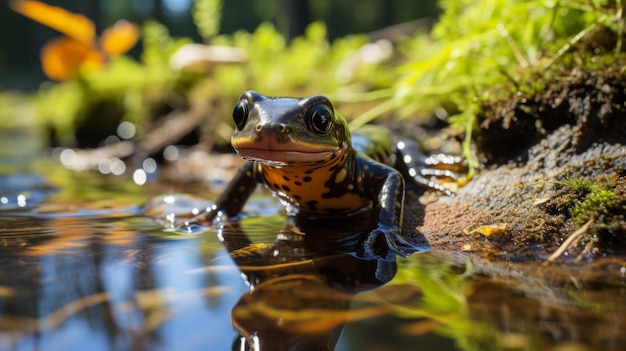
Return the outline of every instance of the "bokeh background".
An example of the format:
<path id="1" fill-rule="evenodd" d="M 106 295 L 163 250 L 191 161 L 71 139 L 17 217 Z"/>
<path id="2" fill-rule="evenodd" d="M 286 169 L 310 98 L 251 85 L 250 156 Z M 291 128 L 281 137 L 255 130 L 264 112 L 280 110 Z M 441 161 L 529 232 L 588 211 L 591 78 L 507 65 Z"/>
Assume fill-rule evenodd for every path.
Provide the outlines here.
<path id="1" fill-rule="evenodd" d="M 220 33 L 228 34 L 241 30 L 252 31 L 261 23 L 265 21 L 272 22 L 281 33 L 290 38 L 301 34 L 308 23 L 312 21 L 324 21 L 327 25 L 330 39 L 339 37 L 352 33 L 369 33 L 395 24 L 436 17 L 439 12 L 435 0 L 314 0 L 233 0 L 224 2 L 220 28 Z M 0 90 L 10 89 L 35 90 L 45 78 L 39 64 L 39 51 L 46 41 L 58 35 L 55 31 L 11 11 L 6 0 L 0 6 L 0 56 Z M 167 26 L 172 36 L 184 36 L 201 41 L 191 17 L 192 0 L 47 0 L 46 3 L 62 7 L 85 15 L 94 21 L 99 32 L 122 18 L 139 23 L 148 19 L 155 19 Z M 135 56 L 142 50 L 139 44 L 130 54 Z"/>

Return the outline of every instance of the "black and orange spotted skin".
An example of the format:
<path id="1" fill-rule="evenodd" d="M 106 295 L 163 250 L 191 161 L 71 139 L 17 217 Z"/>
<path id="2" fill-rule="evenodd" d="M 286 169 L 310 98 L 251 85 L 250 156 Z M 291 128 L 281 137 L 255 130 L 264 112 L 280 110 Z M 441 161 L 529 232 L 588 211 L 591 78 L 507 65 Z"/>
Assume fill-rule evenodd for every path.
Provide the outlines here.
<path id="1" fill-rule="evenodd" d="M 357 144 L 353 145 L 347 123 L 335 110 L 331 102 L 324 96 L 316 95 L 301 99 L 267 97 L 252 91 L 244 92 L 232 114 L 237 128 L 231 140 L 233 146 L 240 156 L 247 160 L 214 206 L 201 216 L 201 221 L 210 221 L 220 213 L 229 217 L 238 215 L 258 183 L 263 183 L 277 195 L 288 207 L 290 213 L 309 218 L 323 218 L 344 217 L 371 208 L 374 204 L 378 205 L 379 234 L 392 237 L 400 234 L 404 196 L 404 178 L 396 169 L 380 161 L 394 162 L 394 150 L 388 132 L 380 128 L 371 127 L 356 135 Z M 386 145 L 372 146 L 371 140 L 385 141 Z M 368 151 L 368 156 L 360 151 Z"/>

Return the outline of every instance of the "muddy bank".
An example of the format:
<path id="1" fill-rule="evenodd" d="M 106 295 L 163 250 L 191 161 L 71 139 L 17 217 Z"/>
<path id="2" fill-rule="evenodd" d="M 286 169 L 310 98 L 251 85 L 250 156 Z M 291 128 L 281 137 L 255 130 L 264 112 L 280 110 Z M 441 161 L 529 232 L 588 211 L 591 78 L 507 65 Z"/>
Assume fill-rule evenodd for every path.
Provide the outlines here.
<path id="1" fill-rule="evenodd" d="M 618 67 L 591 72 L 574 71 L 549 85 L 539 93 L 529 95 L 520 93 L 507 100 L 484 107 L 481 126 L 477 138 L 477 151 L 484 165 L 475 177 L 453 197 L 442 198 L 407 217 L 407 222 L 414 224 L 418 233 L 424 236 L 433 250 L 473 252 L 485 257 L 513 260 L 546 259 L 561 247 L 564 251 L 559 260 L 569 257 L 580 260 L 624 254 L 626 250 L 626 117 L 625 99 L 626 84 Z"/>

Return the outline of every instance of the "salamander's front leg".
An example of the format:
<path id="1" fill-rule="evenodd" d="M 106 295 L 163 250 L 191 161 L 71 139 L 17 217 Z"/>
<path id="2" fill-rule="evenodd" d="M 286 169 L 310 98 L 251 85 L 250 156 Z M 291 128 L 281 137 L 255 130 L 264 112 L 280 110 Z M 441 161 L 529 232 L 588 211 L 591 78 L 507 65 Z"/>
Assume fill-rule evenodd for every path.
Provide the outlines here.
<path id="1" fill-rule="evenodd" d="M 401 174 L 394 169 L 377 163 L 371 162 L 366 168 L 369 175 L 365 181 L 372 184 L 369 189 L 377 192 L 377 200 L 378 218 L 377 227 L 370 232 L 365 239 L 363 247 L 366 254 L 372 254 L 383 257 L 391 257 L 396 254 L 406 256 L 416 251 L 415 246 L 409 243 L 401 233 L 404 201 L 404 180 Z"/>
<path id="2" fill-rule="evenodd" d="M 256 170 L 257 164 L 251 161 L 246 161 L 242 167 L 238 171 L 225 190 L 212 206 L 208 207 L 204 212 L 194 218 L 191 222 L 206 225 L 211 224 L 216 217 L 224 215 L 228 217 L 234 217 L 240 213 L 250 195 L 253 193 L 258 183 Z"/>

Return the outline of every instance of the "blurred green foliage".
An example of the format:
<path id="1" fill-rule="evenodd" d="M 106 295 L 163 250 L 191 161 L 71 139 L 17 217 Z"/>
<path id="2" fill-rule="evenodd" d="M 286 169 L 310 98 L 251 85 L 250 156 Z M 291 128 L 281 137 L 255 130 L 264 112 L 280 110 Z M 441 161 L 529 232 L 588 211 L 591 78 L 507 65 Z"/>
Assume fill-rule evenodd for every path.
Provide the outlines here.
<path id="1" fill-rule="evenodd" d="M 614 1 L 494 0 L 483 1 L 469 0 L 456 1 L 440 0 L 441 5 L 445 10 L 431 33 L 431 40 L 427 42 L 420 36 L 405 43 L 404 51 L 412 56 L 412 62 L 404 68 L 407 72 L 396 86 L 396 98 L 400 100 L 402 115 L 409 115 L 423 108 L 431 109 L 449 101 L 457 101 L 460 107 L 466 107 L 468 94 L 478 98 L 485 98 L 494 91 L 486 88 L 512 80 L 518 82 L 528 74 L 534 72 L 544 72 L 556 61 L 570 65 L 583 63 L 594 57 L 593 52 L 587 52 L 566 58 L 562 57 L 563 52 L 581 39 L 580 35 L 589 32 L 589 28 L 604 27 L 616 32 L 621 28 L 622 19 L 621 4 Z M 616 51 L 621 51 L 618 45 Z M 428 96 L 432 99 L 423 99 Z"/>
<path id="2" fill-rule="evenodd" d="M 397 316 L 410 320 L 418 321 L 425 319 L 438 322 L 435 332 L 455 340 L 460 350 L 487 350 L 494 351 L 504 349 L 497 338 L 497 334 L 489 324 L 475 321 L 470 315 L 467 299 L 468 290 L 472 287 L 469 277 L 473 274 L 473 266 L 469 260 L 465 263 L 465 267 L 454 266 L 450 262 L 429 254 L 421 254 L 398 260 L 399 268 L 395 278 L 385 287 L 391 291 L 400 287 L 405 291 L 417 290 L 421 292 L 421 298 L 399 304 L 393 301 L 388 301 L 389 305 L 393 307 Z M 384 294 L 383 300 L 387 298 Z"/>
<path id="3" fill-rule="evenodd" d="M 334 76 L 341 63 L 368 41 L 365 35 L 348 36 L 329 43 L 325 25 L 318 22 L 311 24 L 304 35 L 289 42 L 269 23 L 262 24 L 252 33 L 240 31 L 232 35 L 215 36 L 218 30 L 220 2 L 215 0 L 198 0 L 194 9 L 194 18 L 208 44 L 242 48 L 247 58 L 246 64 L 215 65 L 206 72 L 188 72 L 172 67 L 170 59 L 183 45 L 193 42 L 188 38 L 173 38 L 164 26 L 154 20 L 144 22 L 142 42 L 143 51 L 139 62 L 126 57 L 111 60 L 102 71 L 80 74 L 77 78 L 57 84 L 49 83 L 42 86 L 35 99 L 42 124 L 52 127 L 61 144 L 71 144 L 77 125 L 90 118 L 105 119 L 113 123 L 125 120 L 136 122 L 145 122 L 152 117 L 154 106 L 160 104 L 170 104 L 172 109 L 183 108 L 193 103 L 193 96 L 226 101 L 223 111 L 218 109 L 219 117 L 230 124 L 230 110 L 234 102 L 244 90 L 255 89 L 269 95 L 302 95 L 320 92 L 331 93 L 345 86 L 349 82 L 338 80 Z M 380 73 L 368 77 L 358 77 L 359 85 L 375 89 L 383 77 Z M 206 9 L 213 9 L 214 18 L 206 18 Z M 112 114 L 121 116 L 107 115 L 106 109 Z"/>
<path id="4" fill-rule="evenodd" d="M 70 142 L 76 130 L 76 125 L 90 118 L 103 118 L 110 121 L 126 120 L 134 122 L 145 122 L 149 116 L 152 106 L 166 100 L 168 96 L 176 92 L 182 73 L 169 67 L 169 58 L 183 45 L 192 41 L 186 38 L 177 39 L 170 37 L 167 28 L 155 21 L 146 21 L 143 27 L 143 52 L 139 62 L 125 56 L 111 60 L 103 70 L 80 75 L 75 79 L 56 84 L 52 83 L 44 84 L 34 99 L 42 124 L 53 128 L 60 141 L 66 143 Z"/>
<path id="5" fill-rule="evenodd" d="M 350 82 L 342 82 L 334 76 L 342 63 L 368 41 L 364 35 L 347 36 L 332 43 L 328 43 L 325 25 L 318 21 L 308 26 L 304 36 L 296 38 L 290 43 L 269 23 L 261 24 L 254 33 L 239 32 L 231 36 L 221 36 L 214 39 L 213 44 L 240 47 L 247 53 L 248 63 L 242 66 L 221 66 L 216 68 L 214 73 L 215 81 L 227 92 L 238 96 L 243 90 L 252 89 L 260 91 L 267 95 L 291 94 L 297 96 L 316 92 L 330 94 L 346 86 Z M 375 77 L 370 78 L 372 85 Z"/>
<path id="6" fill-rule="evenodd" d="M 220 23 L 222 12 L 222 0 L 203 0 L 201 1 L 196 1 L 194 5 L 193 18 L 194 22 L 196 25 L 199 33 L 205 42 L 209 42 L 213 37 L 219 33 Z"/>
<path id="7" fill-rule="evenodd" d="M 320 22 L 311 23 L 304 35 L 289 42 L 272 24 L 263 23 L 252 32 L 240 31 L 227 35 L 218 35 L 222 4 L 220 0 L 196 0 L 192 17 L 205 44 L 242 48 L 248 60 L 244 64 L 215 65 L 203 73 L 184 72 L 171 66 L 170 57 L 183 45 L 191 42 L 191 38 L 173 38 L 164 26 L 153 20 L 144 23 L 142 56 L 139 62 L 124 57 L 111 61 L 103 71 L 81 75 L 76 79 L 58 84 L 44 84 L 36 97 L 42 123 L 53 127 L 61 141 L 71 141 L 77 123 L 90 117 L 107 105 L 121 119 L 139 122 L 152 118 L 155 105 L 166 103 L 173 109 L 191 105 L 195 96 L 224 102 L 215 115 L 228 124 L 230 108 L 242 91 L 253 88 L 265 94 L 299 96 L 314 93 L 328 94 L 352 112 L 344 114 L 355 118 L 354 125 L 366 123 L 385 114 L 403 118 L 431 114 L 437 109 L 446 110 L 453 127 L 466 133 L 465 156 L 470 156 L 470 139 L 476 124 L 477 102 L 505 97 L 520 91 L 531 92 L 541 88 L 540 80 L 556 78 L 550 67 L 573 67 L 617 60 L 621 57 L 622 5 L 620 0 L 486 0 L 441 0 L 442 15 L 431 32 L 419 32 L 399 41 L 390 56 L 377 61 L 355 60 L 369 40 L 366 35 L 349 35 L 330 41 L 326 26 Z M 615 39 L 607 45 L 613 49 L 603 51 L 579 49 L 587 41 L 595 41 L 594 35 L 602 30 L 612 34 Z"/>

